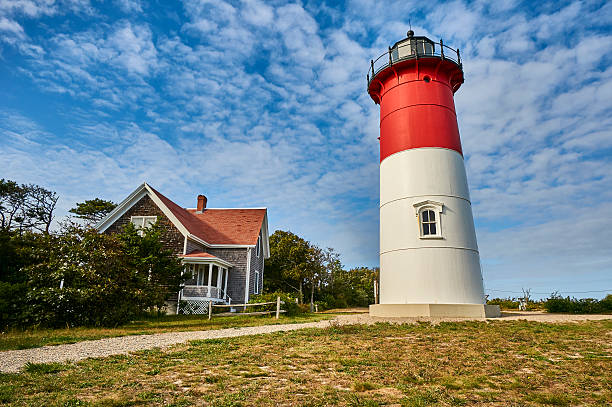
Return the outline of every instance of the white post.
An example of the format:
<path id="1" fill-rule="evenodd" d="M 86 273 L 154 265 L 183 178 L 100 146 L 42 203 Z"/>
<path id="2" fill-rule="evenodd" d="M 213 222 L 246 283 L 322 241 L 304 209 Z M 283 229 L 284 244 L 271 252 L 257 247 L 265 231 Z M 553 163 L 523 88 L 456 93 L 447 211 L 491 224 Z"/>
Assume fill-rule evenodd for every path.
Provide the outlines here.
<path id="1" fill-rule="evenodd" d="M 277 296 L 276 313 L 275 319 L 279 319 L 280 309 L 280 296 Z"/>
<path id="2" fill-rule="evenodd" d="M 208 319 L 211 320 L 212 316 L 212 305 L 213 303 L 211 299 L 209 302 L 208 312 L 209 311 Z"/>
<path id="3" fill-rule="evenodd" d="M 229 275 L 229 271 L 226 267 L 224 270 L 225 277 L 224 286 L 224 299 L 227 300 L 227 287 Z"/>
<path id="4" fill-rule="evenodd" d="M 378 303 L 377 298 L 377 282 L 378 281 L 374 280 L 374 304 L 377 304 Z"/>
<path id="5" fill-rule="evenodd" d="M 222 267 L 218 266 L 217 281 L 217 288 L 220 293 L 221 288 L 223 272 Z"/>
<path id="6" fill-rule="evenodd" d="M 210 292 L 210 288 L 212 284 L 212 273 L 213 267 L 212 263 L 209 263 L 209 270 L 208 281 L 208 285 L 207 292 L 209 297 L 211 296 Z"/>

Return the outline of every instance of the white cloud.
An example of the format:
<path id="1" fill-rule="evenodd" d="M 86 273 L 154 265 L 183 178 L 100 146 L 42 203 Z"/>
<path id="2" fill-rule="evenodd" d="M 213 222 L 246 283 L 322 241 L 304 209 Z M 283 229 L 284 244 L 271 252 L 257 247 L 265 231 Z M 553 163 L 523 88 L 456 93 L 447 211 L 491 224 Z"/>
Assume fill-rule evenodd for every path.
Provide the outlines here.
<path id="1" fill-rule="evenodd" d="M 54 15 L 57 11 L 57 3 L 53 0 L 0 0 L 0 10 L 6 14 L 24 15 L 31 18 L 38 17 L 42 15 Z"/>
<path id="2" fill-rule="evenodd" d="M 66 24 L 51 28 L 48 37 L 26 36 L 21 19 L 49 16 L 60 12 L 53 3 L 0 2 L 0 10 L 8 11 L 0 29 L 25 36 L 32 57 L 18 67 L 47 92 L 61 92 L 85 113 L 67 126 L 69 141 L 49 141 L 49 133 L 16 122 L 4 132 L 2 164 L 14 177 L 59 189 L 66 199 L 79 200 L 101 195 L 118 200 L 144 179 L 184 205 L 193 205 L 194 194 L 205 191 L 216 206 L 246 205 L 269 206 L 272 226 L 292 229 L 319 244 L 338 248 L 348 265 L 377 265 L 378 235 L 378 109 L 365 92 L 365 76 L 370 60 L 406 34 L 409 18 L 415 31 L 462 49 L 466 81 L 455 97 L 487 281 L 502 289 L 515 269 L 531 271 L 517 274 L 525 281 L 553 281 L 555 269 L 570 282 L 572 269 L 592 270 L 593 276 L 610 266 L 606 251 L 609 235 L 588 222 L 576 227 L 578 234 L 572 234 L 574 216 L 586 207 L 610 219 L 612 167 L 607 151 L 612 147 L 611 54 L 601 51 L 612 48 L 609 26 L 609 6 L 574 1 L 562 7 L 526 12 L 516 1 L 435 3 L 350 1 L 343 11 L 321 3 L 280 4 L 256 1 L 186 1 L 172 29 L 155 25 L 144 15 L 95 20 L 71 32 Z M 553 257 L 570 237 L 578 243 L 564 255 Z M 138 13 L 143 4 L 135 1 L 131 9 Z"/>
<path id="3" fill-rule="evenodd" d="M 143 11 L 142 6 L 142 2 L 139 0 L 115 0 L 115 2 L 122 11 L 126 13 L 142 12 Z"/>
<path id="4" fill-rule="evenodd" d="M 20 38 L 24 38 L 25 34 L 23 29 L 21 25 L 15 21 L 10 20 L 5 17 L 0 17 L 0 31 L 10 34 Z"/>
<path id="5" fill-rule="evenodd" d="M 112 59 L 125 67 L 128 72 L 143 75 L 148 75 L 152 69 L 155 69 L 157 65 L 157 51 L 152 41 L 152 34 L 149 28 L 145 25 L 134 25 L 127 23 L 119 27 L 109 36 L 106 44 L 111 52 L 116 54 L 111 56 Z"/>
<path id="6" fill-rule="evenodd" d="M 244 20 L 249 23 L 256 26 L 265 26 L 269 24 L 273 21 L 274 16 L 274 12 L 273 8 L 260 1 L 254 0 L 242 0 L 241 15 Z"/>

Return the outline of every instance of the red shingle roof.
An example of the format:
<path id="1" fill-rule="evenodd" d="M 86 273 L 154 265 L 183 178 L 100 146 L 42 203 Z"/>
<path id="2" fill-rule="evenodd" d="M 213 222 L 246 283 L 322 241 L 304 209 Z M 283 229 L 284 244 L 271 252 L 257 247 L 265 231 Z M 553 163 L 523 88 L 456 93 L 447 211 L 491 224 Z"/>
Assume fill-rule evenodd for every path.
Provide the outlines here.
<path id="1" fill-rule="evenodd" d="M 185 255 L 181 255 L 181 257 L 196 258 L 215 258 L 217 257 L 213 255 L 206 252 L 198 251 L 194 251 L 190 253 Z"/>
<path id="2" fill-rule="evenodd" d="M 255 245 L 257 241 L 263 222 L 266 213 L 266 209 L 205 209 L 203 213 L 196 213 L 196 209 L 186 209 L 179 206 L 156 190 L 149 186 L 152 190 L 186 229 L 193 235 L 211 244 Z"/>
<path id="3" fill-rule="evenodd" d="M 196 219 L 191 225 L 194 229 L 193 234 L 212 244 L 236 244 L 255 245 L 257 241 L 266 211 L 265 209 L 205 209 L 203 213 L 196 213 L 196 209 L 187 209 L 188 213 Z"/>

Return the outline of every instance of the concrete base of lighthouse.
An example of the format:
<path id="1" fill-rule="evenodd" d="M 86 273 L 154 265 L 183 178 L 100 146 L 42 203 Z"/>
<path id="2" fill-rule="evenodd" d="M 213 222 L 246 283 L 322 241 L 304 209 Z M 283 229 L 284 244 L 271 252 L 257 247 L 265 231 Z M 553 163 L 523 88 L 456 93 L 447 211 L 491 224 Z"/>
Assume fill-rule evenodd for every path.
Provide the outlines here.
<path id="1" fill-rule="evenodd" d="M 372 317 L 395 318 L 457 318 L 480 319 L 501 317 L 500 307 L 496 305 L 472 304 L 375 304 L 369 306 L 369 313 Z"/>

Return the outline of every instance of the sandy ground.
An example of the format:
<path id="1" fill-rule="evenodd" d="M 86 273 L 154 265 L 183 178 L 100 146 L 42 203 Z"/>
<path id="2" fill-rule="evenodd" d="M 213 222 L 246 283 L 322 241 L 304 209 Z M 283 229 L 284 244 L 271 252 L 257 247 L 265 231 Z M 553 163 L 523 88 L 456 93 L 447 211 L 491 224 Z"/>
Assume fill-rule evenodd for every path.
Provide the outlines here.
<path id="1" fill-rule="evenodd" d="M 270 325 L 202 331 L 175 332 L 156 334 L 118 337 L 78 342 L 79 343 L 43 347 L 31 349 L 4 351 L 0 352 L 0 371 L 8 373 L 20 371 L 26 363 L 41 363 L 79 361 L 87 358 L 102 357 L 155 348 L 166 348 L 173 345 L 194 340 L 235 337 L 296 330 L 307 328 L 323 328 L 335 325 L 362 324 L 372 324 L 378 322 L 413 323 L 424 321 L 435 323 L 447 321 L 461 321 L 461 319 L 428 319 L 402 318 L 394 319 L 372 318 L 366 313 L 356 309 L 354 314 L 339 315 L 331 320 L 298 324 Z M 551 314 L 536 312 L 504 312 L 501 318 L 493 318 L 488 320 L 505 321 L 524 320 L 551 323 L 612 319 L 612 315 L 579 315 Z"/>

